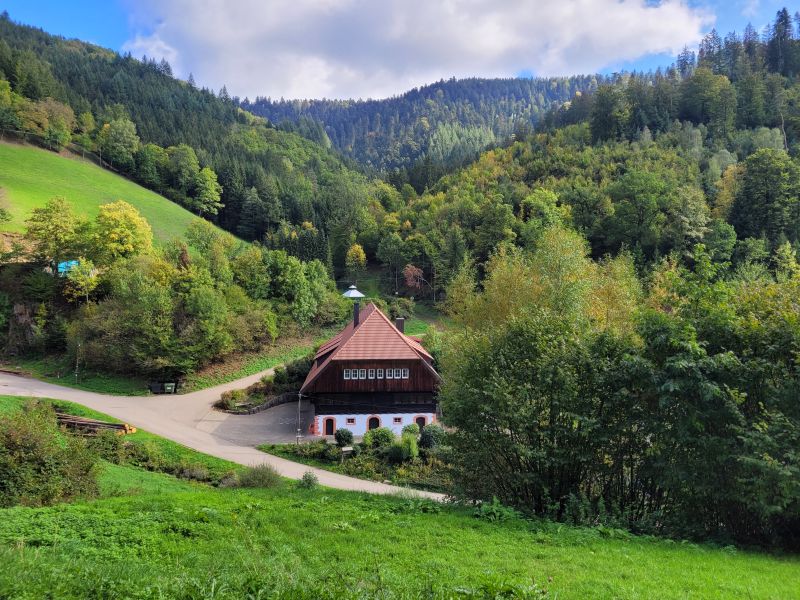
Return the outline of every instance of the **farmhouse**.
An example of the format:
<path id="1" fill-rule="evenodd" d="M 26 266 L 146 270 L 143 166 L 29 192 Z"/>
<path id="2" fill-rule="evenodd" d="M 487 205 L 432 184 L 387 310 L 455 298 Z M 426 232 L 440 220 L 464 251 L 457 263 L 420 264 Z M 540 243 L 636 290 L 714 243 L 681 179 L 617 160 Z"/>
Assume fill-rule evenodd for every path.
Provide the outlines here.
<path id="1" fill-rule="evenodd" d="M 300 393 L 309 398 L 315 406 L 315 417 L 311 432 L 316 435 L 331 435 L 339 428 L 349 429 L 356 435 L 363 435 L 367 430 L 379 427 L 389 427 L 398 434 L 405 425 L 416 423 L 423 426 L 436 420 L 437 407 L 435 393 L 441 378 L 432 366 L 433 359 L 415 338 L 405 335 L 403 318 L 394 323 L 371 302 L 362 310 L 356 301 L 352 321 L 336 336 L 320 347 Z"/>

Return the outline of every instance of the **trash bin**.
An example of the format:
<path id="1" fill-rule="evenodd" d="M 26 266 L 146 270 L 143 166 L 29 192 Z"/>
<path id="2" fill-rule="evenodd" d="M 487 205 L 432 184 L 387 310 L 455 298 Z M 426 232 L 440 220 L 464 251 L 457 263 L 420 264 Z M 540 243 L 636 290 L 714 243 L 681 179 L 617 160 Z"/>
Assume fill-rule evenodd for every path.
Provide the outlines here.
<path id="1" fill-rule="evenodd" d="M 150 392 L 154 394 L 158 394 L 162 393 L 163 389 L 162 383 L 158 382 L 151 382 L 149 385 Z"/>
<path id="2" fill-rule="evenodd" d="M 164 382 L 163 385 L 163 393 L 167 394 L 171 394 L 175 393 L 176 386 L 176 382 Z"/>

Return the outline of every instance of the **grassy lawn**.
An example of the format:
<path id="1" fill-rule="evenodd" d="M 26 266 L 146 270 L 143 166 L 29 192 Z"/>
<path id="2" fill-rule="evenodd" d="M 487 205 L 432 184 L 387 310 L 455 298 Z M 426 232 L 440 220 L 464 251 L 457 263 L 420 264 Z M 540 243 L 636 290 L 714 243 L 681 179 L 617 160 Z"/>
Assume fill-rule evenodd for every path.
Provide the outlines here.
<path id="1" fill-rule="evenodd" d="M 800 559 L 635 536 L 616 530 L 572 527 L 544 521 L 512 518 L 500 523 L 475 518 L 471 509 L 400 498 L 372 496 L 326 489 L 303 490 L 288 482 L 273 490 L 218 489 L 127 466 L 104 464 L 101 476 L 101 499 L 43 508 L 0 508 L 0 598 L 337 598 L 698 598 L 797 598 L 800 587 Z M 0 412 L 17 409 L 24 400 L 0 395 Z M 177 445 L 143 432 L 137 434 L 167 448 Z M 196 462 L 218 461 L 178 446 Z M 80 414 L 100 416 L 72 404 L 68 409 Z M 533 592 L 534 586 L 547 591 L 546 596 Z"/>
<path id="2" fill-rule="evenodd" d="M 11 221 L 3 225 L 4 230 L 19 232 L 24 231 L 24 223 L 33 209 L 42 206 L 50 199 L 56 196 L 62 196 L 72 203 L 76 213 L 92 219 L 98 212 L 100 205 L 121 199 L 136 207 L 151 225 L 156 239 L 163 241 L 183 235 L 190 222 L 196 217 L 187 210 L 157 194 L 111 172 L 78 157 L 61 156 L 43 149 L 11 143 L 0 143 L 0 204 L 11 213 Z"/>

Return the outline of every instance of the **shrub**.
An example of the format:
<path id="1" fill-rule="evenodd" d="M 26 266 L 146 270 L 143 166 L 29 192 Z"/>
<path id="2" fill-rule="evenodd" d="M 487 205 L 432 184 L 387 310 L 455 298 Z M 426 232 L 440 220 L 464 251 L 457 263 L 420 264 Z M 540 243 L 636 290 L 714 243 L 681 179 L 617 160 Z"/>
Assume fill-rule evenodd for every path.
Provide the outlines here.
<path id="1" fill-rule="evenodd" d="M 340 428 L 336 430 L 335 435 L 334 435 L 336 443 L 340 448 L 351 445 L 353 441 L 353 432 L 345 428 Z"/>
<path id="2" fill-rule="evenodd" d="M 393 297 L 388 301 L 388 314 L 391 319 L 403 318 L 406 319 L 410 318 L 414 315 L 415 309 L 415 301 L 409 298 Z"/>
<path id="3" fill-rule="evenodd" d="M 475 508 L 474 517 L 492 522 L 503 522 L 514 519 L 519 518 L 521 514 L 512 508 L 507 507 L 501 504 L 495 496 L 491 503 L 483 502 Z"/>
<path id="4" fill-rule="evenodd" d="M 404 461 L 416 459 L 419 455 L 417 439 L 416 435 L 404 434 L 401 438 L 401 445 L 404 451 Z"/>
<path id="5" fill-rule="evenodd" d="M 425 426 L 421 431 L 419 443 L 420 447 L 426 449 L 431 449 L 435 448 L 442 443 L 446 435 L 446 434 L 442 427 L 434 423 L 432 423 Z"/>
<path id="6" fill-rule="evenodd" d="M 393 444 L 395 440 L 395 436 L 391 429 L 384 427 L 380 427 L 367 431 L 363 438 L 363 442 L 366 447 L 377 449 L 378 448 L 387 448 Z"/>
<path id="7" fill-rule="evenodd" d="M 219 487 L 224 488 L 238 487 L 240 482 L 239 481 L 239 474 L 235 471 L 231 470 L 222 475 L 219 482 Z"/>
<path id="8" fill-rule="evenodd" d="M 125 446 L 127 454 L 131 463 L 135 465 L 151 471 L 165 471 L 168 462 L 163 452 L 158 444 L 149 440 L 144 442 L 126 442 Z"/>
<path id="9" fill-rule="evenodd" d="M 400 442 L 394 442 L 388 449 L 386 453 L 386 457 L 390 464 L 400 464 L 405 461 L 404 452 L 404 448 Z"/>
<path id="10" fill-rule="evenodd" d="M 14 505 L 41 506 L 70 500 L 75 498 L 95 496 L 98 492 L 97 475 L 97 455 L 89 449 L 87 443 L 83 439 L 63 434 L 59 429 L 52 408 L 42 403 L 33 403 L 26 406 L 23 410 L 0 418 L 0 505 L 5 507 Z"/>
<path id="11" fill-rule="evenodd" d="M 336 445 L 326 445 L 322 458 L 329 461 L 334 462 L 340 461 L 342 456 L 342 451 L 340 447 Z"/>
<path id="12" fill-rule="evenodd" d="M 246 402 L 248 398 L 247 391 L 239 389 L 237 390 L 232 390 L 222 393 L 220 400 L 214 406 L 218 408 L 231 411 L 237 409 L 238 405 Z"/>
<path id="13" fill-rule="evenodd" d="M 118 435 L 115 431 L 105 430 L 88 439 L 88 446 L 103 459 L 114 464 L 122 464 L 127 460 L 128 454 L 125 442 L 122 436 Z"/>
<path id="14" fill-rule="evenodd" d="M 268 464 L 263 464 L 251 467 L 243 471 L 239 476 L 239 486 L 247 488 L 272 488 L 279 487 L 282 482 L 280 476 L 274 468 Z"/>
<path id="15" fill-rule="evenodd" d="M 402 435 L 412 435 L 417 438 L 420 434 L 420 429 L 419 424 L 413 423 L 403 427 L 402 431 Z"/>
<path id="16" fill-rule="evenodd" d="M 399 464 L 412 460 L 418 457 L 419 453 L 416 438 L 412 435 L 407 434 L 402 436 L 398 442 L 394 442 L 389 448 L 387 453 L 387 457 L 390 463 Z"/>
<path id="17" fill-rule="evenodd" d="M 317 487 L 319 483 L 318 477 L 311 471 L 308 471 L 303 474 L 302 478 L 298 481 L 297 486 L 302 489 L 313 489 Z"/>
<path id="18" fill-rule="evenodd" d="M 199 481 L 208 481 L 210 478 L 210 474 L 208 469 L 206 466 L 199 463 L 191 463 L 182 467 L 179 473 L 179 476 L 184 479 Z"/>

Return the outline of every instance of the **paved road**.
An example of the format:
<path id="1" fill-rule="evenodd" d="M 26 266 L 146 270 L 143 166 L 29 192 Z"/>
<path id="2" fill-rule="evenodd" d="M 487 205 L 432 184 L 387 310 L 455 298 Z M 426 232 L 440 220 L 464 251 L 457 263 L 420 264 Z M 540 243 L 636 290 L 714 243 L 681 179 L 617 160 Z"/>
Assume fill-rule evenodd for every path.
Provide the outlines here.
<path id="1" fill-rule="evenodd" d="M 290 403 L 253 415 L 232 415 L 213 410 L 212 405 L 224 391 L 247 387 L 273 371 L 269 370 L 236 381 L 192 393 L 166 396 L 117 396 L 88 392 L 7 373 L 0 373 L 0 394 L 5 395 L 38 397 L 72 401 L 102 412 L 142 429 L 174 441 L 201 452 L 248 466 L 267 463 L 271 465 L 283 476 L 299 480 L 306 471 L 313 471 L 322 485 L 339 489 L 380 494 L 409 493 L 438 500 L 444 497 L 440 494 L 410 490 L 376 482 L 362 480 L 311 467 L 260 452 L 254 446 L 261 443 L 294 441 L 297 418 L 297 404 Z M 300 407 L 302 432 L 307 432 L 314 408 L 304 402 Z"/>

